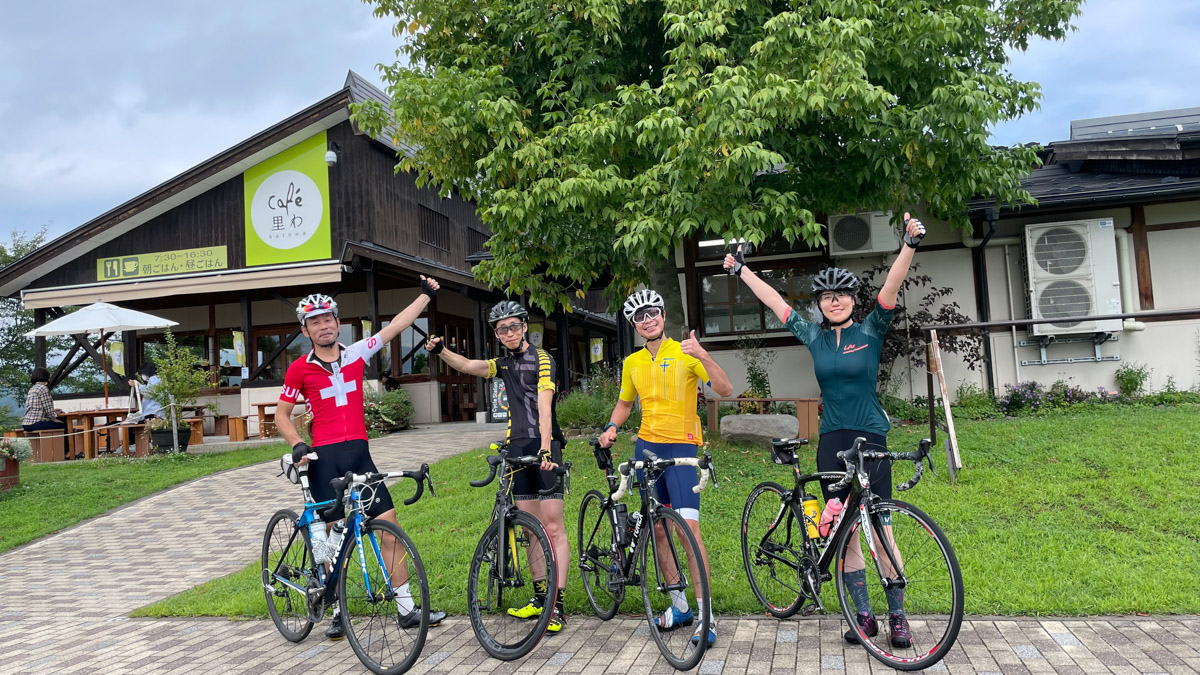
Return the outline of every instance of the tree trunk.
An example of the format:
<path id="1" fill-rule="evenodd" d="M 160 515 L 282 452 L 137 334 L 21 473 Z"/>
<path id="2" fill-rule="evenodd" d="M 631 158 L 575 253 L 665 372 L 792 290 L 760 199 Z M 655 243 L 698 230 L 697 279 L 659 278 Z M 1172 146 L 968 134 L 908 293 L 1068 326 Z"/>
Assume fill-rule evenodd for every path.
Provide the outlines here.
<path id="1" fill-rule="evenodd" d="M 687 336 L 689 328 L 688 323 L 698 325 L 698 317 L 688 317 L 685 322 L 684 300 L 673 255 L 671 257 L 648 262 L 648 268 L 650 279 L 650 288 L 658 292 L 663 297 L 665 305 L 666 326 L 666 336 L 678 339 Z"/>

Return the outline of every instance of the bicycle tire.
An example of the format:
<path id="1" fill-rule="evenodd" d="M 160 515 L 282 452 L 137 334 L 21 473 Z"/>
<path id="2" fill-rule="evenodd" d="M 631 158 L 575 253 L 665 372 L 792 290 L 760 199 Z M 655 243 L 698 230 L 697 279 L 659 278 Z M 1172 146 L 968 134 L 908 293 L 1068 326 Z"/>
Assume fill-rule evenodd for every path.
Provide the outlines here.
<path id="1" fill-rule="evenodd" d="M 805 526 L 802 511 L 784 501 L 789 491 L 780 484 L 768 481 L 757 485 L 747 497 L 741 520 L 741 546 L 744 569 L 752 592 L 770 615 L 783 619 L 791 617 L 800 609 L 803 599 L 800 577 L 799 562 L 802 552 L 799 547 L 803 542 L 803 533 L 798 529 Z M 767 530 L 780 514 L 779 508 L 790 508 L 790 513 L 784 515 L 784 521 L 768 534 Z"/>
<path id="2" fill-rule="evenodd" d="M 620 585 L 614 590 L 611 583 L 614 572 L 619 573 L 619 563 L 615 553 L 616 541 L 609 510 L 604 507 L 605 496 L 597 490 L 589 490 L 580 503 L 577 533 L 579 565 L 585 591 L 593 611 L 598 618 L 607 621 L 614 617 L 624 597 L 624 586 Z"/>
<path id="3" fill-rule="evenodd" d="M 276 578 L 281 577 L 306 588 L 314 562 L 308 530 L 297 528 L 299 517 L 295 512 L 282 508 L 271 517 L 264 533 L 261 560 L 262 565 L 261 580 L 268 611 L 276 627 L 285 638 L 293 643 L 303 641 L 310 633 L 314 624 L 308 617 L 306 596 L 292 588 L 279 582 Z M 300 535 L 293 539 L 293 533 Z M 277 566 L 280 573 L 276 575 Z"/>
<path id="4" fill-rule="evenodd" d="M 677 670 L 686 671 L 695 668 L 703 658 L 707 645 L 707 634 L 710 627 L 711 601 L 708 579 L 703 570 L 703 559 L 699 552 L 699 545 L 685 520 L 673 509 L 661 506 L 651 516 L 650 529 L 639 542 L 639 562 L 644 611 L 652 637 L 664 659 Z M 669 591 L 658 589 L 659 570 L 651 570 L 650 565 L 657 557 L 650 552 L 654 542 L 654 528 L 660 523 L 664 523 L 664 531 L 672 531 L 683 535 L 669 537 L 668 542 L 673 548 L 677 546 L 684 548 L 685 558 L 675 553 L 672 563 L 678 571 L 686 588 L 692 589 L 692 597 L 688 598 L 689 609 L 693 615 L 699 614 L 699 626 L 693 630 L 690 622 L 682 625 L 683 630 L 659 630 L 654 622 L 672 602 Z M 687 577 L 691 572 L 685 560 L 695 560 L 700 572 L 689 584 Z M 696 643 L 691 640 L 694 632 L 702 636 Z M 698 599 L 707 610 L 698 612 Z M 673 577 L 668 573 L 664 578 L 670 584 Z"/>
<path id="5" fill-rule="evenodd" d="M 495 658 L 508 661 L 523 657 L 534 649 L 544 634 L 551 618 L 556 594 L 557 564 L 550 541 L 541 522 L 531 514 L 513 510 L 507 517 L 507 529 L 512 529 L 519 552 L 509 567 L 517 567 L 516 572 L 494 569 L 499 556 L 498 546 L 506 544 L 507 536 L 502 536 L 500 520 L 491 523 L 479 541 L 471 560 L 468 582 L 468 611 L 473 631 L 484 650 Z M 528 562 L 529 550 L 542 552 L 542 564 L 538 570 L 548 582 L 546 594 L 542 598 L 542 607 L 552 609 L 542 611 L 536 620 L 523 620 L 508 615 L 507 609 L 521 607 L 528 599 L 527 591 L 532 593 L 533 569 L 526 569 L 522 575 L 520 567 Z M 481 575 L 485 588 L 480 588 Z"/>
<path id="6" fill-rule="evenodd" d="M 415 545 L 402 528 L 388 521 L 374 519 L 367 522 L 365 533 L 350 540 L 339 578 L 339 602 L 346 635 L 354 652 L 364 666 L 379 675 L 397 675 L 410 669 L 418 659 L 425 643 L 429 627 L 429 588 L 423 565 Z M 403 627 L 404 620 L 392 591 L 385 580 L 384 572 L 389 551 L 393 562 L 386 578 L 394 585 L 401 563 L 405 566 L 411 598 L 419 609 L 416 626 Z"/>
<path id="7" fill-rule="evenodd" d="M 874 531 L 881 532 L 890 520 L 891 538 L 899 552 L 901 570 L 908 580 L 902 599 L 911 634 L 910 645 L 892 645 L 889 621 L 885 616 L 878 619 L 878 634 L 872 637 L 858 630 L 859 641 L 874 658 L 895 669 L 909 671 L 928 668 L 944 657 L 956 640 L 963 619 L 964 592 L 961 574 L 955 553 L 944 533 L 928 515 L 913 505 L 896 500 L 881 500 L 871 507 L 869 514 Z M 838 597 L 846 620 L 853 627 L 857 627 L 855 613 L 842 572 L 849 547 L 862 539 L 860 522 L 852 522 L 838 543 L 835 579 Z M 887 596 L 875 564 L 867 559 L 867 589 L 872 608 L 887 606 Z M 877 550 L 881 559 L 887 560 L 884 537 L 877 538 Z"/>

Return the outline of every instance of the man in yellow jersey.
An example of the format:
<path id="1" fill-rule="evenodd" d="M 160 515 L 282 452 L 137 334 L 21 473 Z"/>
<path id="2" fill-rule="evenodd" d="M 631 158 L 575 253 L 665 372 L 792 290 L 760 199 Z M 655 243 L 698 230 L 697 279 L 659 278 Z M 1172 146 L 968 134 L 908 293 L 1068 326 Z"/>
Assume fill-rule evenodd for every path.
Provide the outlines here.
<path id="1" fill-rule="evenodd" d="M 628 297 L 622 311 L 645 342 L 645 347 L 624 359 L 620 398 L 601 437 L 601 443 L 608 448 L 615 442 L 619 426 L 627 420 L 636 397 L 641 399 L 642 419 L 635 448 L 635 457 L 640 460 L 647 449 L 661 458 L 695 457 L 702 441 L 700 420 L 697 413 L 699 382 L 706 383 L 718 396 L 731 396 L 733 389 L 727 375 L 695 338 L 694 332 L 681 343 L 665 336 L 664 302 L 660 294 L 652 290 L 640 290 Z M 708 555 L 699 528 L 699 495 L 691 490 L 699 483 L 696 471 L 692 466 L 669 467 L 657 485 L 659 501 L 674 508 L 686 521 L 695 536 L 707 575 L 709 571 Z M 656 622 L 660 629 L 666 630 L 693 623 L 695 616 L 682 591 L 671 591 L 673 603 Z M 704 638 L 711 647 L 716 639 L 716 619 L 710 619 L 708 636 L 693 635 L 694 642 Z M 698 575 L 694 560 L 688 560 L 693 579 Z M 696 612 L 712 612 L 711 608 L 697 607 Z M 665 540 L 665 533 L 655 532 L 656 539 Z"/>

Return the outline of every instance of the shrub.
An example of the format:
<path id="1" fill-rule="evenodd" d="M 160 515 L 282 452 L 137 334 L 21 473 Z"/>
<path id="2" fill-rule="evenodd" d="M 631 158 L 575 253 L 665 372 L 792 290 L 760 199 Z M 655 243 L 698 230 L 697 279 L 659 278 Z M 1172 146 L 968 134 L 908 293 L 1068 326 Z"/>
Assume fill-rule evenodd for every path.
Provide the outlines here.
<path id="1" fill-rule="evenodd" d="M 1074 405 L 1089 402 L 1097 396 L 1079 387 L 1070 385 L 1062 380 L 1055 381 L 1046 393 L 1045 401 L 1049 408 L 1064 408 Z"/>
<path id="2" fill-rule="evenodd" d="M 1040 411 L 1045 403 L 1045 394 L 1043 386 L 1035 381 L 1026 381 L 1013 385 L 1006 385 L 1006 394 L 999 399 L 998 404 L 1001 411 L 1008 415 L 1015 415 L 1023 413 L 1034 413 Z"/>
<path id="3" fill-rule="evenodd" d="M 616 368 L 603 363 L 593 364 L 591 374 L 587 380 L 586 391 L 582 388 L 574 391 L 559 399 L 556 406 L 557 417 L 561 427 L 597 427 L 605 425 L 609 420 L 619 398 L 620 390 L 620 375 Z M 635 408 L 621 428 L 627 430 L 636 429 L 640 424 L 640 410 Z"/>
<path id="4" fill-rule="evenodd" d="M 913 402 L 888 394 L 881 394 L 879 397 L 882 407 L 892 421 L 898 421 L 911 422 L 918 421 L 926 417 L 926 412 L 916 406 Z"/>
<path id="5" fill-rule="evenodd" d="M 14 460 L 19 463 L 27 461 L 32 455 L 32 447 L 29 441 L 23 438 L 11 438 L 5 437 L 0 439 L 0 455 L 5 456 Z"/>
<path id="6" fill-rule="evenodd" d="M 411 427 L 415 418 L 415 409 L 406 390 L 401 389 L 379 392 L 367 387 L 365 405 L 365 415 L 368 429 L 380 431 L 406 429 Z"/>
<path id="7" fill-rule="evenodd" d="M 956 391 L 956 401 L 952 406 L 952 412 L 956 418 L 979 420 L 1000 417 L 1002 413 L 998 408 L 996 398 L 989 392 L 983 390 L 977 383 L 965 382 L 960 383 Z"/>
<path id="8" fill-rule="evenodd" d="M 1151 370 L 1145 366 L 1134 362 L 1129 362 L 1121 365 L 1114 374 L 1115 384 L 1122 397 L 1127 398 L 1135 398 L 1143 391 L 1149 379 Z"/>

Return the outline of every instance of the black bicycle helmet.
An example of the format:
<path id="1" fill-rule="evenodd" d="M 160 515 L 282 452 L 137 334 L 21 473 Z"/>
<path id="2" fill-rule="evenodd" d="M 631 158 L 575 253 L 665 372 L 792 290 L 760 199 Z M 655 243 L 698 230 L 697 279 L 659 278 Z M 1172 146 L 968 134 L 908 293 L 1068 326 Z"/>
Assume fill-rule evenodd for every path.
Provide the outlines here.
<path id="1" fill-rule="evenodd" d="M 493 327 L 501 320 L 513 317 L 518 317 L 522 322 L 527 321 L 528 313 L 526 309 L 517 302 L 509 300 L 503 300 L 492 307 L 489 312 L 488 321 Z"/>
<path id="2" fill-rule="evenodd" d="M 856 291 L 859 285 L 858 279 L 850 272 L 843 268 L 830 267 L 822 270 L 815 275 L 812 282 L 812 290 L 815 295 L 825 291 Z"/>

